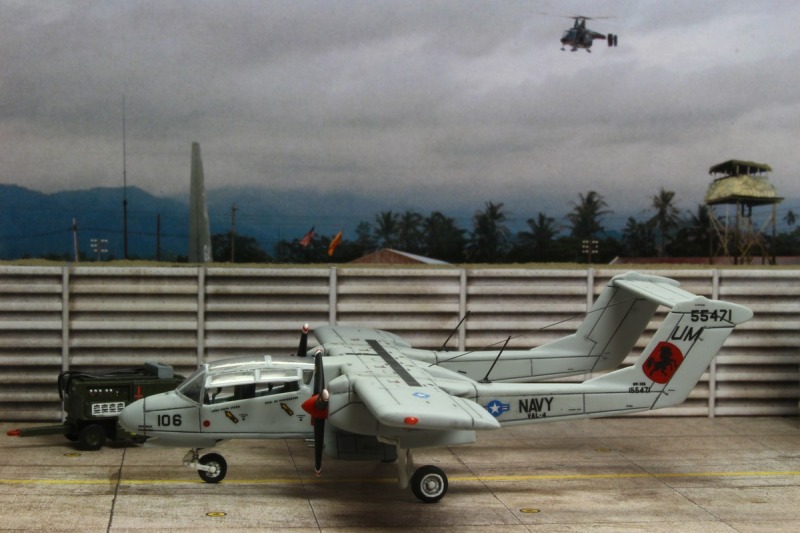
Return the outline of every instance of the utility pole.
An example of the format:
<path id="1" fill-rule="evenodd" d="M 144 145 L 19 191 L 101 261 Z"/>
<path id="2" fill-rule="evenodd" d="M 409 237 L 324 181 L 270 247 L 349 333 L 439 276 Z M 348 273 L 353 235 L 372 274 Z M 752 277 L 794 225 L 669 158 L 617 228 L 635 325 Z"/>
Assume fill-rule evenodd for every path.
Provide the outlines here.
<path id="1" fill-rule="evenodd" d="M 125 96 L 123 93 L 122 112 L 123 148 L 123 245 L 124 259 L 128 260 L 128 236 L 127 213 L 127 183 L 126 160 L 126 131 L 125 122 Z"/>
<path id="2" fill-rule="evenodd" d="M 233 203 L 232 208 L 232 221 L 230 239 L 231 258 L 230 256 L 231 263 L 235 263 L 235 249 L 236 227 L 236 213 L 237 209 L 235 203 Z"/>
<path id="3" fill-rule="evenodd" d="M 72 223 L 73 238 L 74 254 L 74 260 L 76 263 L 79 262 L 79 258 L 78 235 L 78 230 L 76 218 L 73 218 Z"/>
<path id="4" fill-rule="evenodd" d="M 156 261 L 160 262 L 161 258 L 160 259 L 161 237 L 161 222 L 160 213 L 158 213 L 156 219 Z"/>

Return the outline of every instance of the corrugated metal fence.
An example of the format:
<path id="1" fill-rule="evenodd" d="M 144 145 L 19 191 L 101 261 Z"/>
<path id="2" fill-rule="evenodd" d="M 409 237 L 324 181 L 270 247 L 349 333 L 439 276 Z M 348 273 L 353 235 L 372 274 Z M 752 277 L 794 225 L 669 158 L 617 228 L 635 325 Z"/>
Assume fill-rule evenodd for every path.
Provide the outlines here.
<path id="1" fill-rule="evenodd" d="M 496 344 L 512 334 L 511 347 L 531 347 L 573 332 L 590 303 L 618 269 L 440 268 L 304 268 L 102 267 L 84 266 L 46 267 L 0 266 L 0 420 L 60 420 L 60 407 L 55 382 L 61 369 L 100 369 L 135 366 L 150 360 L 173 364 L 179 372 L 190 372 L 201 361 L 260 353 L 286 354 L 295 352 L 301 324 L 358 324 L 393 331 L 420 348 L 439 348 L 467 310 L 470 316 L 447 346 L 474 349 Z M 675 415 L 796 415 L 800 390 L 800 270 L 697 269 L 647 271 L 677 279 L 690 291 L 710 297 L 730 300 L 752 308 L 756 318 L 736 330 L 688 401 L 680 407 L 656 413 Z"/>

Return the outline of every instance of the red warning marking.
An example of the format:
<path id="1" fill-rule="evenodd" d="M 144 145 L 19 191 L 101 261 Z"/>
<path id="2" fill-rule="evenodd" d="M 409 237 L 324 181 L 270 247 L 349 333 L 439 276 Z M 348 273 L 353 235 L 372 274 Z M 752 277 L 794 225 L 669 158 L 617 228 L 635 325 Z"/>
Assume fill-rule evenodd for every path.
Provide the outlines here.
<path id="1" fill-rule="evenodd" d="M 680 366 L 684 358 L 679 348 L 673 344 L 665 341 L 658 343 L 643 365 L 643 370 L 646 376 L 655 382 L 661 384 L 666 384 L 673 376 Z"/>

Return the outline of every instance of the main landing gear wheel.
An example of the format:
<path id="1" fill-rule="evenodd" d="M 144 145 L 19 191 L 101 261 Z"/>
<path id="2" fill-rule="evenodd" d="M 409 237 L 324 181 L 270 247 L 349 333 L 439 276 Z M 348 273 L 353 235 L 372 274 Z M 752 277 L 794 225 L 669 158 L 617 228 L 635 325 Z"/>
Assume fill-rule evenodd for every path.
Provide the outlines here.
<path id="1" fill-rule="evenodd" d="M 435 466 L 429 465 L 425 465 L 416 470 L 411 478 L 410 483 L 412 491 L 417 498 L 425 503 L 434 503 L 439 501 L 446 493 L 448 489 L 448 480 L 443 470 Z"/>
<path id="2" fill-rule="evenodd" d="M 198 470 L 198 474 L 202 480 L 208 483 L 218 483 L 223 480 L 227 472 L 227 462 L 221 455 L 214 453 L 210 453 L 200 458 L 199 463 L 204 466 L 212 468 L 212 471 Z"/>

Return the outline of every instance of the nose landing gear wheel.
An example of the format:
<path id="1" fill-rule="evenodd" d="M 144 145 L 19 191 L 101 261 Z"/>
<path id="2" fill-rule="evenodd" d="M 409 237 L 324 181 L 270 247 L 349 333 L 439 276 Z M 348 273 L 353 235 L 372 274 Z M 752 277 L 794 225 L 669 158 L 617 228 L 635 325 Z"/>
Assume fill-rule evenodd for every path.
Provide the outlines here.
<path id="1" fill-rule="evenodd" d="M 410 481 L 412 491 L 416 497 L 425 503 L 434 503 L 440 500 L 446 493 L 448 489 L 448 480 L 443 470 L 437 467 L 431 465 L 427 465 L 421 467 L 415 471 Z"/>
<path id="2" fill-rule="evenodd" d="M 227 471 L 227 462 L 221 455 L 214 453 L 210 453 L 200 458 L 199 463 L 204 466 L 213 468 L 213 471 L 198 470 L 198 474 L 202 480 L 208 483 L 218 483 L 224 479 Z"/>

